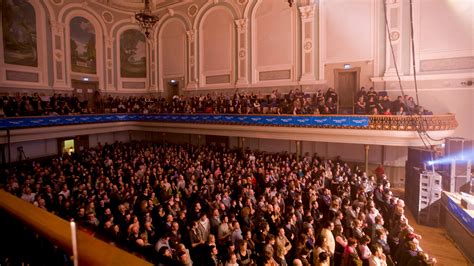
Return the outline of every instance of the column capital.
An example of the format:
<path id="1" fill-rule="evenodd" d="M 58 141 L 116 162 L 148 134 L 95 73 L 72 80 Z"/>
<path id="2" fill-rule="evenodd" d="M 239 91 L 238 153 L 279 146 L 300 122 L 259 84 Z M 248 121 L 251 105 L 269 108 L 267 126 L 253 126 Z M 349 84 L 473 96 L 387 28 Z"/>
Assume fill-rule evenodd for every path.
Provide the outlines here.
<path id="1" fill-rule="evenodd" d="M 235 23 L 237 27 L 237 29 L 239 33 L 245 33 L 247 30 L 247 19 L 238 19 L 234 21 L 236 22 Z"/>
<path id="2" fill-rule="evenodd" d="M 63 35 L 65 27 L 64 23 L 59 22 L 55 21 L 51 21 L 51 26 L 53 33 L 57 34 L 58 35 Z"/>
<path id="3" fill-rule="evenodd" d="M 315 5 L 309 5 L 307 6 L 303 6 L 299 7 L 299 9 L 301 14 L 301 18 L 304 19 L 310 19 L 314 18 L 315 9 Z"/>
<path id="4" fill-rule="evenodd" d="M 114 43 L 115 38 L 111 36 L 105 36 L 104 41 L 105 39 L 105 43 L 107 47 L 112 47 L 113 45 L 113 41 Z"/>

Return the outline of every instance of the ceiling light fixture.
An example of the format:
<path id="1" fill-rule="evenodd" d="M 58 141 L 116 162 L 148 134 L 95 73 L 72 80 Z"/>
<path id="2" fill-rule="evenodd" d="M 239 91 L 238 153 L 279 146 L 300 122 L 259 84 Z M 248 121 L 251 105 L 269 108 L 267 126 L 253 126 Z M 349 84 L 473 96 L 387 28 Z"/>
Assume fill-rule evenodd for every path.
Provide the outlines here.
<path id="1" fill-rule="evenodd" d="M 153 15 L 149 6 L 149 0 L 145 0 L 145 5 L 144 9 L 139 12 L 135 14 L 135 19 L 140 28 L 147 38 L 149 38 L 151 32 L 154 25 L 158 22 L 159 18 L 157 15 Z"/>

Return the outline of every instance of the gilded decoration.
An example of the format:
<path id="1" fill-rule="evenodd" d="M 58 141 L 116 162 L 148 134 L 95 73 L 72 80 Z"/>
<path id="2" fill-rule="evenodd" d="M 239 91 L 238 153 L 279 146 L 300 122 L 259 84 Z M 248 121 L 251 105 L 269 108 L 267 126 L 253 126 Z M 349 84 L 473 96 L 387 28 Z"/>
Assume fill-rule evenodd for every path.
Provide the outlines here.
<path id="1" fill-rule="evenodd" d="M 411 115 L 409 116 L 369 116 L 369 129 L 376 130 L 387 130 L 410 131 L 433 131 L 450 130 L 455 129 L 458 125 L 454 115 L 431 115 L 427 116 Z"/>

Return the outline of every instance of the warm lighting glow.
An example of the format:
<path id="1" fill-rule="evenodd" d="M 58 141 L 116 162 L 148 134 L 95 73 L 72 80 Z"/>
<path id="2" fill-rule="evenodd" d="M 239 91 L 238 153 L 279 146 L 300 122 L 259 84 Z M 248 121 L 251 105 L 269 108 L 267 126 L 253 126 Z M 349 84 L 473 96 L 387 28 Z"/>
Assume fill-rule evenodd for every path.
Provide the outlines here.
<path id="1" fill-rule="evenodd" d="M 73 258 L 74 266 L 78 266 L 78 255 L 77 242 L 77 238 L 76 225 L 74 221 L 71 221 L 70 223 L 71 233 L 71 237 L 73 253 Z"/>

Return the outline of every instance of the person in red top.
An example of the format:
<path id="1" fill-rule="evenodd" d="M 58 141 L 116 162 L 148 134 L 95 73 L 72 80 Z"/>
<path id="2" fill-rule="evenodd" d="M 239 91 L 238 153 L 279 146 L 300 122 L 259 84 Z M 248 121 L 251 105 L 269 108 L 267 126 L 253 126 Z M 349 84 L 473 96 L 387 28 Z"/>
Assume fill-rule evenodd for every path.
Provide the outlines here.
<path id="1" fill-rule="evenodd" d="M 385 174 L 383 165 L 381 164 L 380 163 L 376 169 L 375 169 L 374 173 L 375 173 L 377 178 L 380 178 Z"/>

